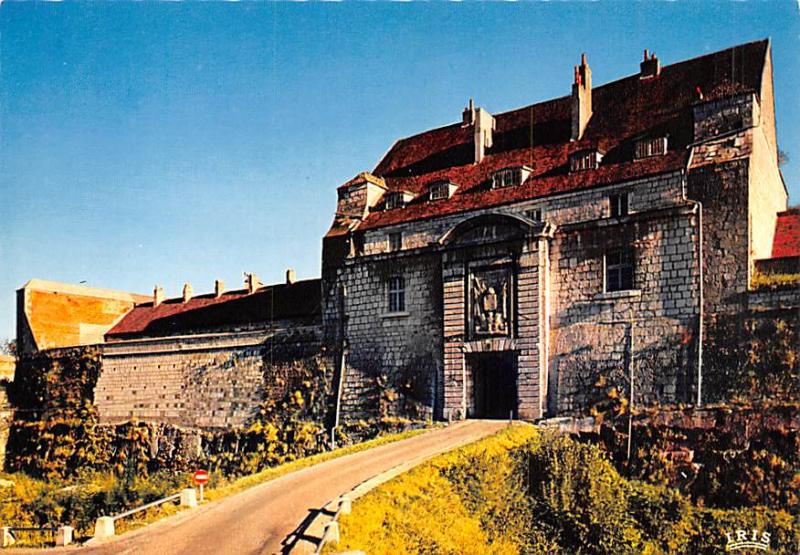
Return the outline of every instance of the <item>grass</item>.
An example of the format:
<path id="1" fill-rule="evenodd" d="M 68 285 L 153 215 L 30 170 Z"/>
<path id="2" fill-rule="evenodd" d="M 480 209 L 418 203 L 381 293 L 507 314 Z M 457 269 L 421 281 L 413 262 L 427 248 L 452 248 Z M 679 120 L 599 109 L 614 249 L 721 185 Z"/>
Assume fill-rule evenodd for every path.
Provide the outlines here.
<path id="1" fill-rule="evenodd" d="M 513 537 L 511 519 L 503 519 L 507 525 L 500 534 L 490 534 L 484 528 L 484 520 L 446 476 L 455 469 L 471 476 L 476 472 L 489 481 L 478 478 L 476 487 L 490 489 L 498 494 L 487 513 L 502 514 L 511 503 L 506 494 L 517 488 L 509 487 L 505 457 L 510 451 L 534 440 L 540 435 L 534 426 L 515 425 L 469 445 L 449 451 L 381 485 L 354 502 L 351 514 L 340 517 L 341 540 L 337 545 L 327 544 L 322 553 L 332 553 L 351 550 L 363 550 L 372 554 L 408 555 L 414 553 L 430 553 L 484 555 L 508 555 L 518 552 Z M 481 472 L 489 467 L 493 472 Z"/>

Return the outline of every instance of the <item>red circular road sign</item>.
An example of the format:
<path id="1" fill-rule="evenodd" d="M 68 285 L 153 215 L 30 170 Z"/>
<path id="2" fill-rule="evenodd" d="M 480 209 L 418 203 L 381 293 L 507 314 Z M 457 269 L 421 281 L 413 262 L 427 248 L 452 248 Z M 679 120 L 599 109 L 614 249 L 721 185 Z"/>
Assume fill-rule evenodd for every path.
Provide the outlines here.
<path id="1" fill-rule="evenodd" d="M 201 485 L 207 483 L 209 480 L 209 474 L 207 470 L 195 470 L 193 477 L 195 482 Z"/>

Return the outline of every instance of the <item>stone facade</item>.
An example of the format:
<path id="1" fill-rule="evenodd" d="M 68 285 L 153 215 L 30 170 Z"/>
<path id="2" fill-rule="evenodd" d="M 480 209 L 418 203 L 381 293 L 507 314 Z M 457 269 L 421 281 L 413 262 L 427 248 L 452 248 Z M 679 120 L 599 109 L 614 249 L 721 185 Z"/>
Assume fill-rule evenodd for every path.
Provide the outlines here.
<path id="1" fill-rule="evenodd" d="M 531 418 L 587 411 L 600 395 L 630 396 L 631 386 L 637 404 L 692 402 L 697 396 L 702 363 L 699 341 L 703 337 L 704 320 L 768 301 L 749 292 L 755 260 L 770 257 L 777 213 L 785 210 L 788 199 L 777 166 L 769 45 L 760 55 L 754 45 L 751 54 L 762 59 L 758 70 L 753 70 L 754 91 L 725 82 L 708 87 L 709 94 L 685 103 L 683 119 L 661 124 L 674 127 L 663 140 L 666 149 L 662 171 L 645 171 L 659 154 L 643 161 L 625 157 L 634 149 L 627 137 L 599 135 L 621 132 L 602 111 L 610 103 L 602 94 L 591 104 L 591 81 L 579 83 L 593 108 L 586 121 L 576 121 L 580 132 L 575 138 L 576 96 L 551 102 L 572 103 L 572 138 L 551 124 L 554 139 L 507 154 L 500 145 L 470 162 L 457 157 L 466 155 L 467 149 L 447 141 L 468 140 L 470 122 L 465 117 L 462 136 L 453 125 L 399 141 L 369 177 L 389 191 L 402 190 L 409 207 L 387 207 L 382 200 L 361 194 L 366 177 L 340 186 L 336 219 L 323 243 L 323 320 L 331 348 L 345 354 L 342 411 L 350 419 L 380 406 L 381 385 L 393 383 L 388 377 L 412 374 L 428 391 L 417 397 L 436 418 L 509 417 Z M 557 165 L 537 177 L 537 156 L 552 156 L 548 144 L 562 140 L 568 152 L 597 148 L 605 139 L 620 145 L 597 150 L 597 168 L 573 175 Z M 493 190 L 492 168 L 503 168 L 496 158 L 520 155 L 527 194 Z M 655 70 L 614 84 L 634 97 L 643 87 L 670 87 L 664 80 L 680 70 L 666 69 L 662 74 L 657 58 L 647 60 Z M 614 121 L 628 122 L 633 137 L 663 134 L 646 117 L 634 125 L 630 118 L 641 117 L 641 103 L 636 114 L 614 113 Z M 497 116 L 493 140 L 509 150 L 515 111 Z M 450 182 L 451 200 L 428 200 L 425 188 L 417 185 L 445 180 Z M 391 283 L 404 283 L 407 306 L 397 313 L 392 312 Z M 626 167 L 616 179 L 585 185 L 608 173 L 601 159 L 607 154 L 609 168 Z M 537 179 L 552 189 L 553 178 L 571 184 L 568 189 L 537 194 Z M 342 200 L 351 186 L 360 200 L 358 211 Z M 629 271 L 620 287 L 608 283 Z M 796 302 L 796 295 L 784 294 L 781 302 Z M 442 148 L 441 152 L 425 155 L 426 149 Z M 624 196 L 624 210 L 613 204 Z M 582 142 L 584 133 L 596 142 Z"/>

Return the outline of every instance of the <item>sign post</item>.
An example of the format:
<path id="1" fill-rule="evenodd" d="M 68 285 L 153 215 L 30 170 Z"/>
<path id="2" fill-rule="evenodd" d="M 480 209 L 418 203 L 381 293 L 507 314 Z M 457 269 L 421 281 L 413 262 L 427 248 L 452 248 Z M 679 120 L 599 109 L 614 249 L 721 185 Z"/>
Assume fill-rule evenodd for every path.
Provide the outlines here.
<path id="1" fill-rule="evenodd" d="M 207 470 L 198 469 L 194 472 L 193 477 L 195 483 L 199 485 L 200 491 L 200 502 L 204 501 L 204 486 L 209 480 L 209 474 Z"/>

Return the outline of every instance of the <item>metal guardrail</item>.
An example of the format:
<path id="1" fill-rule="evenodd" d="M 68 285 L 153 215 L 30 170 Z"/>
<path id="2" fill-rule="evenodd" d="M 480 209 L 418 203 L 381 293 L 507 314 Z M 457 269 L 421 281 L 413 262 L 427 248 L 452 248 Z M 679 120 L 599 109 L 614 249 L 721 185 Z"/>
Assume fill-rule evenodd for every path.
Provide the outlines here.
<path id="1" fill-rule="evenodd" d="M 196 490 L 192 488 L 186 488 L 180 492 L 157 500 L 112 516 L 103 516 L 98 518 L 95 524 L 94 540 L 97 540 L 114 536 L 116 532 L 114 523 L 118 520 L 166 503 L 172 501 L 178 501 L 182 507 L 196 507 L 197 503 Z"/>
<path id="2" fill-rule="evenodd" d="M 115 521 L 137 513 L 173 500 L 179 500 L 181 496 L 181 493 L 177 493 L 172 495 L 152 502 L 130 510 L 124 512 L 110 517 Z"/>

